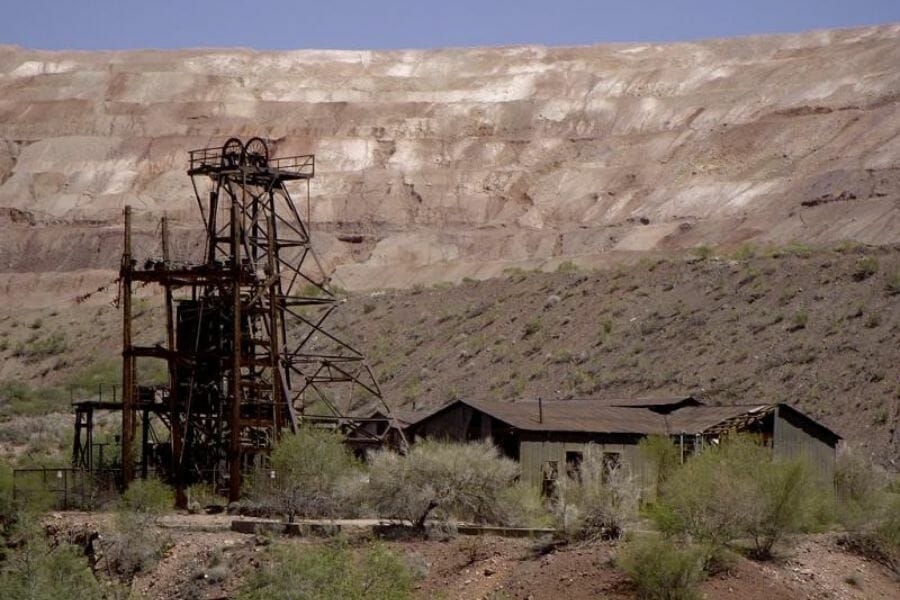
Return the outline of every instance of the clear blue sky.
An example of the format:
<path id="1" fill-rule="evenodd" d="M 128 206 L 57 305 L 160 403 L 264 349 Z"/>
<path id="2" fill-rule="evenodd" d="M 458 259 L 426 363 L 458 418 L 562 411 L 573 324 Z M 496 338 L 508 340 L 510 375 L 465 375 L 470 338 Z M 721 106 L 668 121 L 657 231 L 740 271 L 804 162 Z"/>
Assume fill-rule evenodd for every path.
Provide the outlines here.
<path id="1" fill-rule="evenodd" d="M 672 41 L 900 22 L 900 0 L 439 0 L 320 0 L 314 3 L 303 0 L 0 0 L 0 44 L 14 44 L 31 48 L 74 49 L 173 48 L 207 46 L 243 46 L 263 49 L 322 48 L 423 48 L 457 46 L 523 44 L 568 45 L 623 41 Z"/>

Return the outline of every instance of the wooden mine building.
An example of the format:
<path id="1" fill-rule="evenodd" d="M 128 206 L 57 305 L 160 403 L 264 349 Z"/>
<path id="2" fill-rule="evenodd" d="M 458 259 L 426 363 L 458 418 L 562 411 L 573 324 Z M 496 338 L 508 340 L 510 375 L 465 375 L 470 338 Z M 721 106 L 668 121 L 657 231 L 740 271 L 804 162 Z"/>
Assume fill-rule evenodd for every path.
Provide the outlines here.
<path id="1" fill-rule="evenodd" d="M 603 453 L 604 464 L 628 466 L 633 473 L 644 476 L 651 467 L 642 461 L 637 445 L 644 437 L 655 434 L 669 436 L 680 450 L 683 459 L 708 444 L 716 444 L 723 435 L 734 432 L 755 434 L 780 457 L 806 457 L 822 480 L 830 480 L 833 474 L 836 445 L 842 437 L 786 403 L 711 407 L 692 397 L 662 399 L 531 401 L 456 400 L 429 412 L 406 414 L 400 425 L 410 443 L 425 437 L 458 441 L 492 439 L 503 454 L 520 462 L 523 480 L 539 486 L 577 468 L 589 447 Z"/>

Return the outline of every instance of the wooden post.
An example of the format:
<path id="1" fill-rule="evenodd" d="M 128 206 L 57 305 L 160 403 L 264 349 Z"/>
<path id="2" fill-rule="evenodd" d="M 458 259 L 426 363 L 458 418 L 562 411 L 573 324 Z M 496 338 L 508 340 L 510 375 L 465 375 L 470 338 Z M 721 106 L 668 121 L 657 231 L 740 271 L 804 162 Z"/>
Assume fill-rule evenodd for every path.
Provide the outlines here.
<path id="1" fill-rule="evenodd" d="M 123 368 L 122 372 L 123 382 L 122 398 L 123 402 L 122 421 L 122 460 L 123 486 L 127 487 L 134 477 L 133 443 L 135 423 L 134 406 L 135 401 L 134 360 L 132 353 L 132 233 L 132 210 L 130 206 L 125 206 L 125 215 L 124 250 L 120 274 L 122 287 L 123 317 Z"/>
<path id="2" fill-rule="evenodd" d="M 268 275 L 271 282 L 268 293 L 270 328 L 270 347 L 271 373 L 273 392 L 273 405 L 274 433 L 276 441 L 280 436 L 283 422 L 283 413 L 287 400 L 287 391 L 282 384 L 281 369 L 279 358 L 279 297 L 280 283 L 276 277 L 279 272 L 276 259 L 277 247 L 275 216 L 275 206 L 273 200 L 270 213 L 267 219 L 267 243 Z"/>
<path id="3" fill-rule="evenodd" d="M 176 347 L 174 317 L 174 305 L 171 285 L 167 281 L 164 287 L 166 320 L 168 357 L 167 361 L 169 380 L 169 408 L 172 458 L 171 467 L 175 490 L 175 505 L 179 508 L 187 508 L 187 500 L 183 478 L 183 470 L 181 466 L 183 450 L 183 436 L 178 394 L 178 384 L 177 363 L 175 357 Z M 162 248 L 164 265 L 166 269 L 171 268 L 169 221 L 167 216 L 163 216 L 161 222 Z"/>
<path id="4" fill-rule="evenodd" d="M 233 308 L 232 353 L 231 408 L 228 420 L 230 429 L 229 458 L 229 501 L 239 501 L 241 485 L 241 450 L 240 446 L 241 384 L 241 356 L 242 352 L 241 333 L 241 253 L 240 249 L 241 239 L 241 231 L 240 214 L 237 203 L 233 200 L 231 206 L 231 247 L 233 274 Z"/>

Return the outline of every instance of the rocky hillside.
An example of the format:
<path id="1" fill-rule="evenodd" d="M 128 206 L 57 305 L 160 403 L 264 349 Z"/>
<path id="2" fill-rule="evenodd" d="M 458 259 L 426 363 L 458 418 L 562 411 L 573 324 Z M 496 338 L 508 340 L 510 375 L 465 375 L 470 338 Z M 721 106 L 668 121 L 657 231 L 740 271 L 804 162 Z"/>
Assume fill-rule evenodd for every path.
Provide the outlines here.
<path id="1" fill-rule="evenodd" d="M 279 154 L 315 152 L 318 162 L 310 203 L 320 252 L 343 288 L 360 289 L 494 276 L 510 265 L 550 268 L 570 258 L 584 265 L 606 263 L 638 251 L 669 252 L 701 244 L 729 247 L 746 241 L 830 243 L 848 238 L 875 245 L 900 242 L 900 24 L 872 28 L 665 45 L 609 45 L 569 48 L 524 47 L 386 52 L 336 51 L 258 52 L 243 49 L 115 52 L 47 52 L 0 46 L 0 296 L 13 303 L 52 304 L 61 295 L 93 290 L 117 268 L 122 205 L 135 204 L 148 231 L 165 210 L 187 229 L 198 225 L 185 163 L 187 149 L 222 142 L 226 137 L 260 135 L 273 139 Z"/>
<path id="2" fill-rule="evenodd" d="M 618 398 L 693 394 L 711 404 L 790 402 L 842 434 L 849 446 L 897 470 L 900 463 L 900 247 L 865 249 L 843 245 L 837 250 L 814 251 L 796 244 L 784 248 L 754 249 L 746 245 L 730 256 L 648 260 L 594 272 L 573 271 L 569 263 L 557 274 L 510 271 L 505 279 L 466 282 L 459 286 L 355 296 L 347 301 L 336 322 L 346 335 L 365 348 L 394 407 L 423 408 L 439 405 L 455 397 L 486 397 L 502 399 L 603 397 Z"/>
<path id="3" fill-rule="evenodd" d="M 900 462 L 900 246 L 860 247 L 845 243 L 835 248 L 813 250 L 796 243 L 781 247 L 743 246 L 731 253 L 716 255 L 707 248 L 665 259 L 648 258 L 590 272 L 564 262 L 559 273 L 547 273 L 510 269 L 501 278 L 403 290 L 351 293 L 332 318 L 332 327 L 367 354 L 392 408 L 435 407 L 455 397 L 490 397 L 495 399 L 659 396 L 693 394 L 712 404 L 790 402 L 844 435 L 849 446 L 897 471 Z M 70 411 L 68 387 L 79 397 L 90 397 L 103 383 L 108 399 L 112 384 L 120 381 L 120 312 L 108 305 L 75 304 L 66 298 L 51 308 L 19 307 L 0 317 L 0 454 L 21 452 L 28 444 L 67 448 L 72 418 L 44 414 Z M 164 343 L 164 330 L 159 297 L 136 302 L 138 343 Z M 164 380 L 165 372 L 157 360 L 150 363 L 141 381 Z"/>

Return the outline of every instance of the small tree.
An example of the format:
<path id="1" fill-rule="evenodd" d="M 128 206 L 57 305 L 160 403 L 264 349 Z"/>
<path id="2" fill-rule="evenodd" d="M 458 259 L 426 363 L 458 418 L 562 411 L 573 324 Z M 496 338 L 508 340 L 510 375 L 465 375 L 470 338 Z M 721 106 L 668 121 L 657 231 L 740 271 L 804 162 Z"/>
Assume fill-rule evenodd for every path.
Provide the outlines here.
<path id="1" fill-rule="evenodd" d="M 706 545 L 714 553 L 728 542 L 740 536 L 749 536 L 754 542 L 753 554 L 758 558 L 768 558 L 774 545 L 787 533 L 800 530 L 809 522 L 819 494 L 805 461 L 782 459 L 774 456 L 771 450 L 756 443 L 751 437 L 737 435 L 725 439 L 718 445 L 709 447 L 687 462 L 670 477 L 663 487 L 660 507 L 655 516 L 661 529 L 669 533 L 683 533 Z"/>
<path id="2" fill-rule="evenodd" d="M 500 455 L 496 447 L 489 440 L 464 444 L 424 440 L 413 445 L 405 456 L 389 451 L 381 451 L 373 455 L 370 468 L 370 492 L 374 507 L 380 516 L 410 520 L 418 529 L 424 529 L 426 520 L 433 514 L 442 519 L 454 517 L 479 522 L 497 522 L 502 520 L 502 507 L 499 500 L 518 475 L 518 464 Z"/>
<path id="3" fill-rule="evenodd" d="M 754 510 L 748 515 L 746 530 L 754 542 L 753 556 L 762 559 L 769 558 L 776 543 L 780 542 L 785 534 L 802 530 L 810 521 L 818 494 L 809 465 L 803 460 L 782 460 L 774 459 L 765 463 L 759 464 L 753 474 L 753 481 L 758 500 Z"/>
<path id="4" fill-rule="evenodd" d="M 265 503 L 270 503 L 292 522 L 296 516 L 318 517 L 335 515 L 347 499 L 341 496 L 345 481 L 358 476 L 359 465 L 345 445 L 343 436 L 337 432 L 309 427 L 301 427 L 296 433 L 284 435 L 271 454 L 271 469 L 257 473 L 253 494 Z"/>

